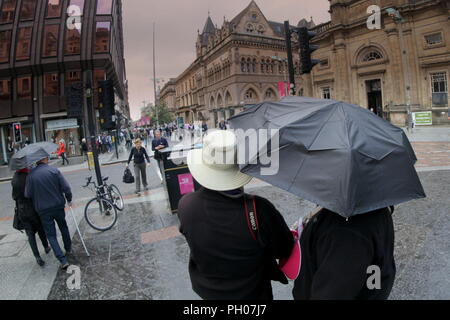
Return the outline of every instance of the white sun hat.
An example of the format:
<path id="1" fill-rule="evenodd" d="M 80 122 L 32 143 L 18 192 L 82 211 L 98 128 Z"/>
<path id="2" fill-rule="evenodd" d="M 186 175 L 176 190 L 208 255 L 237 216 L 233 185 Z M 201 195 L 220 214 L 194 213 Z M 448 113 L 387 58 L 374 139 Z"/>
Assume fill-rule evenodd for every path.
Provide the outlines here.
<path id="1" fill-rule="evenodd" d="M 191 150 L 187 156 L 187 161 L 189 169 L 191 173 L 198 183 L 208 189 L 218 191 L 228 191 L 238 189 L 252 181 L 252 177 L 240 172 L 237 160 L 237 140 L 235 134 L 230 131 L 221 130 L 209 133 L 203 140 L 203 148 Z"/>

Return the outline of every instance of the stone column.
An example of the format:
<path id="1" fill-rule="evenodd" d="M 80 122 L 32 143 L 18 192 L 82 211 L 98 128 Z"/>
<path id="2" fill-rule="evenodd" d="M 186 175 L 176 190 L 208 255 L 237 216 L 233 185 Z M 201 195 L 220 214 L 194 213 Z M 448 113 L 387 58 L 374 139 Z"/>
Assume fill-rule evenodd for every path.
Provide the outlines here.
<path id="1" fill-rule="evenodd" d="M 335 95 L 334 99 L 343 101 L 350 102 L 349 88 L 350 82 L 347 61 L 346 46 L 343 37 L 341 37 L 335 40 L 335 63 L 336 67 L 335 80 Z"/>
<path id="2" fill-rule="evenodd" d="M 404 80 L 403 75 L 401 54 L 400 45 L 400 41 L 397 28 L 387 28 L 386 31 L 388 38 L 390 48 L 389 67 L 389 74 L 392 93 L 390 99 L 396 104 L 400 104 L 404 103 L 405 98 L 404 87 L 402 84 L 404 84 Z"/>

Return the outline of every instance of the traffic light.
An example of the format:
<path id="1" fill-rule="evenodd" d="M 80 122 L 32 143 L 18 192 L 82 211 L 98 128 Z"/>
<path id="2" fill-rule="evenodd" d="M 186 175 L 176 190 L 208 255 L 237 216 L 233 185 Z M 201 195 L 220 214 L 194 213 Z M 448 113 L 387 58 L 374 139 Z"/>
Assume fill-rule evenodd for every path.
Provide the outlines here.
<path id="1" fill-rule="evenodd" d="M 14 135 L 14 139 L 15 143 L 20 143 L 22 142 L 22 138 L 21 125 L 20 123 L 14 123 L 13 126 Z"/>
<path id="2" fill-rule="evenodd" d="M 81 82 L 77 82 L 72 84 L 72 85 L 65 88 L 66 98 L 67 113 L 69 118 L 82 118 L 83 114 L 83 107 L 84 103 L 83 99 L 84 99 L 83 85 Z"/>
<path id="3" fill-rule="evenodd" d="M 116 128 L 116 124 L 114 120 L 115 112 L 115 105 L 114 86 L 112 80 L 108 80 L 104 81 L 98 81 L 98 102 L 99 118 L 100 126 L 102 130 L 111 130 Z"/>
<path id="4" fill-rule="evenodd" d="M 310 42 L 316 35 L 316 33 L 309 31 L 307 27 L 302 27 L 297 29 L 299 39 L 300 51 L 300 62 L 301 74 L 309 74 L 314 66 L 320 62 L 320 61 L 311 58 L 312 53 L 320 47 L 312 44 Z"/>

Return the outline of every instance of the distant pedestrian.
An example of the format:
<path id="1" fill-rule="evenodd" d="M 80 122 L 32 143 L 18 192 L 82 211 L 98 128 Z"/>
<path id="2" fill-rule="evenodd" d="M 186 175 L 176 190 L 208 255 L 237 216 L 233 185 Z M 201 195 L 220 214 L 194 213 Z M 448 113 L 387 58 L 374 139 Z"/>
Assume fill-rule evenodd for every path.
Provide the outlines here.
<path id="1" fill-rule="evenodd" d="M 134 167 L 136 182 L 136 189 L 135 193 L 139 195 L 141 188 L 141 176 L 142 178 L 142 182 L 144 190 L 148 190 L 148 187 L 146 171 L 146 166 L 145 159 L 150 164 L 150 159 L 145 149 L 142 145 L 142 141 L 138 138 L 135 142 L 135 147 L 133 147 L 130 153 L 127 165 L 128 168 L 132 159 L 134 159 Z"/>
<path id="2" fill-rule="evenodd" d="M 178 216 L 180 220 L 180 231 L 185 237 L 190 249 L 189 272 L 193 290 L 203 299 L 224 300 L 273 300 L 271 279 L 287 284 L 287 279 L 278 267 L 276 260 L 289 257 L 294 244 L 294 239 L 282 216 L 272 204 L 264 198 L 245 194 L 243 186 L 250 182 L 251 177 L 240 172 L 237 162 L 237 145 L 235 135 L 229 131 L 216 131 L 205 137 L 203 148 L 190 151 L 187 158 L 189 169 L 196 181 L 203 186 L 199 191 L 187 194 L 179 201 Z M 226 165 L 214 159 L 228 159 Z M 234 163 L 228 161 L 234 159 Z"/>
<path id="3" fill-rule="evenodd" d="M 152 142 L 152 150 L 154 153 L 154 159 L 157 161 L 161 174 L 163 174 L 160 161 L 163 159 L 161 154 L 161 150 L 162 150 L 169 147 L 168 141 L 163 137 L 161 137 L 161 133 L 160 131 L 156 131 L 155 133 L 155 137 Z"/>
<path id="4" fill-rule="evenodd" d="M 65 163 L 66 161 L 68 165 L 69 163 L 69 162 L 66 156 L 66 148 L 64 139 L 60 139 L 59 143 L 59 147 L 58 154 L 62 159 L 62 164 L 64 167 Z"/>
<path id="5" fill-rule="evenodd" d="M 83 138 L 81 144 L 81 148 L 82 154 L 85 158 L 86 161 L 88 161 L 88 147 L 87 142 L 85 138 Z"/>
<path id="6" fill-rule="evenodd" d="M 68 261 L 66 256 L 71 253 L 72 244 L 68 227 L 65 218 L 65 208 L 66 202 L 71 206 L 72 198 L 72 194 L 70 186 L 64 177 L 58 169 L 48 166 L 48 157 L 39 161 L 34 169 L 30 173 L 27 179 L 25 191 L 25 197 L 32 199 L 34 207 L 41 219 L 46 235 L 56 257 L 64 270 L 69 266 Z M 55 220 L 58 225 L 63 239 L 64 246 L 66 253 L 63 253 L 58 243 L 55 225 Z"/>
<path id="7" fill-rule="evenodd" d="M 26 180 L 30 169 L 23 169 L 15 172 L 12 181 L 12 196 L 16 203 L 18 217 L 25 230 L 31 250 L 39 266 L 44 266 L 45 262 L 40 255 L 36 240 L 36 234 L 37 232 L 46 253 L 50 253 L 51 249 L 49 246 L 48 241 L 39 216 L 35 209 L 34 209 L 32 200 L 25 198 L 25 192 Z"/>

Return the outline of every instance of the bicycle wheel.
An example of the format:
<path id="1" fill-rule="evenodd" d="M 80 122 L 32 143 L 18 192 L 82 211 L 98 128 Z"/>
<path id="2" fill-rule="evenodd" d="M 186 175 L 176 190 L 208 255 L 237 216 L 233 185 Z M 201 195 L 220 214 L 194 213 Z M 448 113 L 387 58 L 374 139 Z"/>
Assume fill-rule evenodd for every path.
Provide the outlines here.
<path id="1" fill-rule="evenodd" d="M 101 231 L 106 231 L 111 229 L 115 224 L 117 220 L 117 212 L 116 208 L 111 201 L 103 198 L 92 198 L 87 204 L 85 208 L 85 218 L 87 222 L 90 226 L 96 230 Z"/>
<path id="2" fill-rule="evenodd" d="M 114 205 L 117 209 L 117 210 L 122 211 L 124 208 L 124 201 L 120 191 L 116 185 L 112 184 L 108 186 L 108 190 L 110 194 L 111 198 L 110 200 Z"/>

